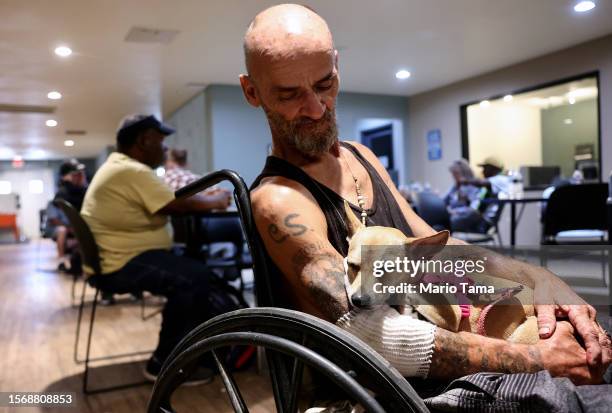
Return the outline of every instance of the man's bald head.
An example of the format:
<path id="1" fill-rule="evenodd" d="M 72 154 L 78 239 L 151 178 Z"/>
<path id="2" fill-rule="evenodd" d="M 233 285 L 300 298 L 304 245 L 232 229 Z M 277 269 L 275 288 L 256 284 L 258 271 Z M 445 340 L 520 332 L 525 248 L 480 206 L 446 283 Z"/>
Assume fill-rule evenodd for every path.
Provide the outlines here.
<path id="1" fill-rule="evenodd" d="M 268 8 L 257 15 L 252 21 L 244 37 L 245 65 L 250 76 L 257 76 L 257 62 L 263 58 L 275 60 L 284 59 L 293 59 L 301 55 L 324 52 L 333 53 L 334 47 L 331 33 L 324 19 L 307 7 L 294 4 L 283 4 Z"/>

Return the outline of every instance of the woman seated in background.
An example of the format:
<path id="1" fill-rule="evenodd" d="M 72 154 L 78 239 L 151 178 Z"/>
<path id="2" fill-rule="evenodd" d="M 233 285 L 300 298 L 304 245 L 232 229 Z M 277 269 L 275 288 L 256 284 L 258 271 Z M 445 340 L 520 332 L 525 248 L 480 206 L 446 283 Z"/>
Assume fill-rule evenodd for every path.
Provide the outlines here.
<path id="1" fill-rule="evenodd" d="M 444 201 L 450 216 L 451 232 L 485 232 L 487 224 L 479 210 L 480 204 L 482 197 L 482 189 L 474 185 L 462 183 L 471 181 L 475 179 L 474 174 L 468 162 L 464 158 L 453 162 L 449 168 L 454 180 L 454 184 L 445 196 Z"/>

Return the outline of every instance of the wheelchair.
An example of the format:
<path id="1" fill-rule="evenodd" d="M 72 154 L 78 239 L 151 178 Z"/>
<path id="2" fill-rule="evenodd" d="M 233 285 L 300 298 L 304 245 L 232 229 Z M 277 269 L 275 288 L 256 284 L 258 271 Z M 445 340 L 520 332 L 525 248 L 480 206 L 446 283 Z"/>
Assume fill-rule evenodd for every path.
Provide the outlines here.
<path id="1" fill-rule="evenodd" d="M 305 377 L 317 377 L 317 383 L 330 383 L 334 385 L 318 386 L 330 389 L 338 400 L 347 400 L 369 412 L 428 412 L 427 407 L 408 381 L 382 357 L 361 340 L 333 324 L 308 314 L 276 306 L 271 282 L 268 277 L 266 256 L 253 219 L 248 189 L 243 180 L 235 171 L 221 170 L 209 174 L 179 190 L 175 194 L 177 198 L 188 197 L 223 181 L 228 181 L 233 185 L 235 201 L 252 258 L 255 283 L 255 294 L 258 307 L 239 310 L 218 316 L 202 324 L 193 330 L 179 343 L 165 363 L 154 385 L 148 406 L 148 413 L 175 412 L 172 406 L 172 395 L 197 367 L 202 357 L 211 357 L 219 372 L 231 405 L 235 412 L 249 412 L 248 407 L 230 370 L 224 362 L 223 351 L 231 346 L 248 345 L 262 348 L 268 366 L 276 410 L 281 413 L 298 412 L 304 399 Z"/>

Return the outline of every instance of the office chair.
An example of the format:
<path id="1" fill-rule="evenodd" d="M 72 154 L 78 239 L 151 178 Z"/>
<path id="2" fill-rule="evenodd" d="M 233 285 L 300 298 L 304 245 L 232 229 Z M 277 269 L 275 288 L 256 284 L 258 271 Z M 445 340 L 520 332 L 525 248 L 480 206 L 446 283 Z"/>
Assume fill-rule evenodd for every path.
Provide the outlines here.
<path id="1" fill-rule="evenodd" d="M 90 390 L 89 385 L 90 362 L 98 361 L 116 359 L 147 354 L 152 354 L 152 350 L 110 355 L 95 358 L 91 357 L 91 350 L 92 338 L 98 302 L 101 290 L 94 283 L 95 292 L 93 300 L 87 336 L 85 359 L 79 358 L 78 351 L 78 347 L 80 339 L 81 322 L 85 303 L 85 294 L 88 281 L 84 281 L 78 313 L 73 357 L 76 363 L 85 365 L 82 390 L 86 394 L 93 394 L 123 389 L 148 384 L 145 380 L 131 383 L 109 386 Z M 54 202 L 66 215 L 78 241 L 79 248 L 82 258 L 83 264 L 89 267 L 93 273 L 89 280 L 96 279 L 91 277 L 102 275 L 98 248 L 93 235 L 89 227 L 80 214 L 71 204 L 63 200 L 58 200 Z"/>
<path id="2" fill-rule="evenodd" d="M 448 229 L 450 229 L 450 217 L 445 203 L 443 199 L 435 193 L 428 191 L 414 193 L 414 206 L 417 213 L 420 217 L 434 229 L 437 231 Z"/>
<path id="3" fill-rule="evenodd" d="M 605 244 L 608 234 L 606 203 L 608 195 L 608 185 L 601 183 L 597 184 L 568 185 L 559 187 L 553 192 L 548 200 L 543 219 L 541 245 L 550 245 L 566 243 L 577 244 Z"/>

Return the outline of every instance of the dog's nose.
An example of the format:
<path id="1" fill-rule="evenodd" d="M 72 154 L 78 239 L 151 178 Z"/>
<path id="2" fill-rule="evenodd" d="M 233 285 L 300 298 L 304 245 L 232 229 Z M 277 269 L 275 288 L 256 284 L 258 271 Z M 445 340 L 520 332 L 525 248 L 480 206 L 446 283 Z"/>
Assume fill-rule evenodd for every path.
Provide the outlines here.
<path id="1" fill-rule="evenodd" d="M 370 307 L 372 303 L 371 301 L 372 301 L 370 296 L 366 294 L 363 295 L 359 293 L 356 293 L 351 296 L 351 300 L 354 306 L 361 308 L 365 308 Z"/>

